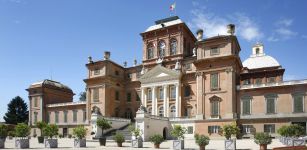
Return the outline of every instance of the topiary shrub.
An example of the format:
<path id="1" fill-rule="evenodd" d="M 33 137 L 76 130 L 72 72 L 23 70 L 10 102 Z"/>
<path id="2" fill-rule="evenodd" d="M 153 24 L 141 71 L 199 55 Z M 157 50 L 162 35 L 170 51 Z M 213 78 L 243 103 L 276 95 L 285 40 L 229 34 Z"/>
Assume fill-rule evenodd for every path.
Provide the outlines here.
<path id="1" fill-rule="evenodd" d="M 130 132 L 132 135 L 133 137 L 134 135 L 135 139 L 138 139 L 139 137 L 140 135 L 141 137 L 142 133 L 140 129 L 138 128 L 134 128 L 136 127 L 132 125 L 131 124 L 128 128 Z"/>
<path id="2" fill-rule="evenodd" d="M 5 138 L 7 137 L 8 133 L 8 126 L 4 124 L 0 124 L 0 138 L 6 139 Z"/>
<path id="3" fill-rule="evenodd" d="M 163 136 L 159 134 L 156 134 L 151 136 L 150 135 L 149 140 L 152 144 L 153 143 L 155 148 L 159 148 L 161 143 L 165 140 L 164 139 Z"/>
<path id="4" fill-rule="evenodd" d="M 113 137 L 113 139 L 118 145 L 118 147 L 122 147 L 122 143 L 125 142 L 125 136 L 124 138 L 123 134 L 117 132 Z"/>
<path id="5" fill-rule="evenodd" d="M 264 145 L 271 144 L 272 140 L 269 134 L 268 133 L 264 133 L 262 132 L 260 133 L 256 133 L 254 137 L 254 142 L 259 145 Z"/>
<path id="6" fill-rule="evenodd" d="M 208 136 L 196 134 L 194 135 L 195 141 L 195 143 L 201 147 L 204 147 L 208 145 L 210 140 L 210 138 Z"/>
<path id="7" fill-rule="evenodd" d="M 44 135 L 49 137 L 51 140 L 54 136 L 55 138 L 58 134 L 58 126 L 54 124 L 50 124 L 46 125 L 46 126 L 43 130 Z"/>
<path id="8" fill-rule="evenodd" d="M 184 139 L 184 135 L 187 131 L 187 129 L 179 125 L 174 125 L 173 128 L 170 133 L 171 135 L 179 140 L 183 140 Z"/>
<path id="9" fill-rule="evenodd" d="M 24 138 L 29 136 L 30 135 L 30 131 L 31 129 L 27 124 L 23 123 L 18 123 L 16 127 L 15 128 L 15 136 L 18 137 Z"/>
<path id="10" fill-rule="evenodd" d="M 233 124 L 228 124 L 223 126 L 222 131 L 223 134 L 228 141 L 230 139 L 232 135 L 236 135 L 235 136 L 239 133 L 240 129 L 239 128 L 236 124 L 237 123 L 231 123 Z"/>
<path id="11" fill-rule="evenodd" d="M 87 130 L 88 129 L 84 128 L 84 126 L 79 126 L 73 129 L 73 134 L 76 138 L 81 139 L 85 138 Z"/>

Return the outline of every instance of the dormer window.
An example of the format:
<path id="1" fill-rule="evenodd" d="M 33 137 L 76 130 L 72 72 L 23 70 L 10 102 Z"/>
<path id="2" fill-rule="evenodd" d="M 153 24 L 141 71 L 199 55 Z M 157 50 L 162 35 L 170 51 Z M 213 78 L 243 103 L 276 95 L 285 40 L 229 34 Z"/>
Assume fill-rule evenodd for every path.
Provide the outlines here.
<path id="1" fill-rule="evenodd" d="M 210 49 L 210 54 L 211 56 L 216 55 L 218 55 L 220 52 L 219 48 L 215 47 L 217 48 L 214 48 Z"/>

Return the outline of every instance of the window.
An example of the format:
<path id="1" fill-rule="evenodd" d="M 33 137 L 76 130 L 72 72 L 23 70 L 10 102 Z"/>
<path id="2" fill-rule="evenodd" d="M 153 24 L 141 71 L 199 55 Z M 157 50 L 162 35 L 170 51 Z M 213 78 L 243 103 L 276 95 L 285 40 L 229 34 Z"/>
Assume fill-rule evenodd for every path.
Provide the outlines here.
<path id="1" fill-rule="evenodd" d="M 94 75 L 99 75 L 100 74 L 100 70 L 101 69 L 97 68 L 95 69 L 94 70 Z"/>
<path id="2" fill-rule="evenodd" d="M 218 134 L 219 132 L 220 126 L 208 126 L 208 133 L 211 134 L 215 133 Z"/>
<path id="3" fill-rule="evenodd" d="M 253 126 L 251 125 L 243 125 L 243 128 L 242 133 L 245 134 L 250 134 L 253 132 L 251 132 L 253 128 Z"/>
<path id="4" fill-rule="evenodd" d="M 149 89 L 147 91 L 147 100 L 150 101 L 152 100 L 152 91 L 153 90 Z"/>
<path id="5" fill-rule="evenodd" d="M 164 107 L 162 106 L 160 107 L 159 108 L 159 116 L 162 117 L 164 116 Z"/>
<path id="6" fill-rule="evenodd" d="M 158 44 L 158 55 L 161 59 L 162 58 L 165 56 L 165 51 L 166 45 L 164 41 L 160 41 Z"/>
<path id="7" fill-rule="evenodd" d="M 277 95 L 268 95 L 270 96 L 266 96 L 266 112 L 267 114 L 271 114 L 276 112 L 275 107 L 276 106 L 275 101 L 277 97 L 275 96 Z"/>
<path id="8" fill-rule="evenodd" d="M 219 101 L 217 100 L 213 100 L 209 103 L 211 103 L 211 116 L 212 118 L 216 118 L 219 114 Z"/>
<path id="9" fill-rule="evenodd" d="M 152 107 L 148 107 L 147 112 L 148 110 L 148 114 L 152 114 Z"/>
<path id="10" fill-rule="evenodd" d="M 64 115 L 64 123 L 67 123 L 67 114 L 68 112 L 67 111 L 63 111 Z"/>
<path id="11" fill-rule="evenodd" d="M 220 52 L 221 51 L 217 48 L 213 48 L 211 49 L 210 50 L 210 54 L 211 56 L 216 55 L 218 55 Z"/>
<path id="12" fill-rule="evenodd" d="M 98 102 L 99 100 L 99 88 L 94 88 L 93 91 L 93 100 L 94 102 Z"/>
<path id="13" fill-rule="evenodd" d="M 116 70 L 115 73 L 116 76 L 119 76 L 119 71 Z"/>
<path id="14" fill-rule="evenodd" d="M 115 110 L 115 117 L 119 117 L 120 111 L 119 107 L 118 109 L 117 107 Z"/>
<path id="15" fill-rule="evenodd" d="M 119 101 L 119 91 L 115 91 L 115 100 Z"/>
<path id="16" fill-rule="evenodd" d="M 250 83 L 250 79 L 246 79 L 243 81 L 243 85 L 249 85 Z"/>
<path id="17" fill-rule="evenodd" d="M 292 94 L 293 100 L 293 112 L 296 113 L 304 112 L 304 95 L 302 94 L 294 94 L 293 96 Z"/>
<path id="18" fill-rule="evenodd" d="M 57 110 L 55 113 L 55 123 L 59 123 L 59 112 Z"/>
<path id="19" fill-rule="evenodd" d="M 127 102 L 131 102 L 131 93 L 127 93 Z"/>
<path id="20" fill-rule="evenodd" d="M 84 108 L 83 111 L 83 122 L 85 122 L 87 118 L 86 114 L 86 110 Z"/>
<path id="21" fill-rule="evenodd" d="M 275 124 L 264 124 L 264 132 L 267 133 L 275 133 Z"/>
<path id="22" fill-rule="evenodd" d="M 187 130 L 187 134 L 193 134 L 193 126 L 188 126 Z"/>
<path id="23" fill-rule="evenodd" d="M 256 48 L 256 54 L 257 56 L 260 52 L 260 49 L 258 48 Z"/>
<path id="24" fill-rule="evenodd" d="M 191 91 L 190 85 L 186 85 L 184 89 L 184 95 L 185 97 L 189 97 L 190 95 L 190 91 L 191 93 L 190 89 Z"/>
<path id="25" fill-rule="evenodd" d="M 154 48 L 152 44 L 148 44 L 147 49 L 147 59 L 152 59 L 153 57 L 154 51 L 153 53 L 154 49 Z"/>
<path id="26" fill-rule="evenodd" d="M 257 85 L 262 84 L 262 79 L 261 78 L 257 78 L 255 81 L 255 85 L 256 83 Z"/>
<path id="27" fill-rule="evenodd" d="M 218 73 L 215 73 L 210 75 L 211 81 L 210 79 L 211 83 L 210 86 L 211 84 L 211 90 L 218 90 L 218 83 L 219 85 L 218 80 L 219 80 L 218 77 Z"/>
<path id="28" fill-rule="evenodd" d="M 249 97 L 243 97 L 241 101 L 242 105 L 241 107 L 242 109 L 242 115 L 250 115 L 251 113 L 251 98 Z"/>
<path id="29" fill-rule="evenodd" d="M 164 95 L 163 88 L 159 88 L 159 95 L 158 99 L 160 99 L 160 100 L 164 99 Z"/>
<path id="30" fill-rule="evenodd" d="M 174 55 L 178 52 L 176 52 L 177 46 L 177 41 L 174 39 L 172 39 L 170 45 L 170 55 Z"/>
<path id="31" fill-rule="evenodd" d="M 73 122 L 77 122 L 77 110 L 73 110 Z"/>
<path id="32" fill-rule="evenodd" d="M 38 107 L 38 98 L 36 97 L 33 98 L 34 102 L 34 107 Z"/>
<path id="33" fill-rule="evenodd" d="M 33 123 L 36 124 L 37 122 L 38 113 L 36 112 L 34 112 L 34 119 Z"/>
<path id="34" fill-rule="evenodd" d="M 172 99 L 176 99 L 176 90 L 175 86 L 170 86 L 170 98 Z"/>
<path id="35" fill-rule="evenodd" d="M 275 83 L 275 77 L 269 77 L 268 79 L 268 83 Z"/>
<path id="36" fill-rule="evenodd" d="M 170 109 L 170 117 L 176 117 L 176 107 L 175 106 L 171 106 Z"/>

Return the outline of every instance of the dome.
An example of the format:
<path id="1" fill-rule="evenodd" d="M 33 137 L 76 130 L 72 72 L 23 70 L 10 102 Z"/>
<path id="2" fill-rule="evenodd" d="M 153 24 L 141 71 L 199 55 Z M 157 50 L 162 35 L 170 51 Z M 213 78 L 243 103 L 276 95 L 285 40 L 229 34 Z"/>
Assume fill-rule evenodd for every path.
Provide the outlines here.
<path id="1" fill-rule="evenodd" d="M 243 63 L 243 67 L 247 67 L 249 69 L 267 68 L 272 67 L 279 67 L 280 65 L 277 60 L 270 56 L 266 55 L 263 55 L 259 56 L 252 56 L 244 61 Z"/>

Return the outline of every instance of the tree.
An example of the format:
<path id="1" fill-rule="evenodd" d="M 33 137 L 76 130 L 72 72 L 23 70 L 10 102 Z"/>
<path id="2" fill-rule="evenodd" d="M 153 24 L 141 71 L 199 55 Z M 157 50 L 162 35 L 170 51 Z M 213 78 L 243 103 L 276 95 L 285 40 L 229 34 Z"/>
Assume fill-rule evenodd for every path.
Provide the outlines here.
<path id="1" fill-rule="evenodd" d="M 28 123 L 28 107 L 24 100 L 21 97 L 17 96 L 16 97 L 12 99 L 8 105 L 8 110 L 4 117 L 3 118 L 7 124 Z"/>
<path id="2" fill-rule="evenodd" d="M 81 92 L 79 95 L 79 101 L 86 101 L 86 92 Z"/>

